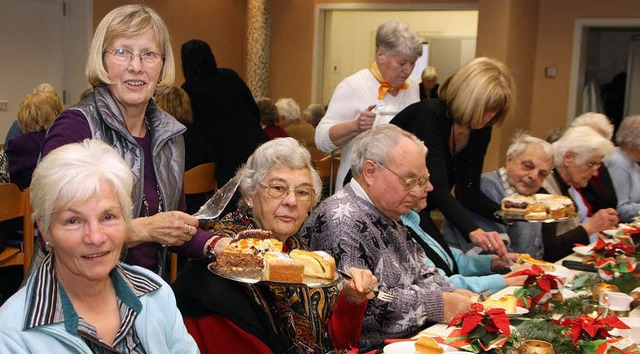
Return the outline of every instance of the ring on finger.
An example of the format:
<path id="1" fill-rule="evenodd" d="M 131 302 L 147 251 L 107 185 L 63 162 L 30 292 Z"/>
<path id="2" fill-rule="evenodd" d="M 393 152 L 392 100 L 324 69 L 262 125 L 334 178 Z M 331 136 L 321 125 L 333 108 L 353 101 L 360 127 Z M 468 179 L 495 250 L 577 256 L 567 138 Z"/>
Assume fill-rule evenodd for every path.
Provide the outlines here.
<path id="1" fill-rule="evenodd" d="M 189 236 L 191 233 L 192 225 L 188 224 L 187 225 L 187 232 L 186 232 Z"/>

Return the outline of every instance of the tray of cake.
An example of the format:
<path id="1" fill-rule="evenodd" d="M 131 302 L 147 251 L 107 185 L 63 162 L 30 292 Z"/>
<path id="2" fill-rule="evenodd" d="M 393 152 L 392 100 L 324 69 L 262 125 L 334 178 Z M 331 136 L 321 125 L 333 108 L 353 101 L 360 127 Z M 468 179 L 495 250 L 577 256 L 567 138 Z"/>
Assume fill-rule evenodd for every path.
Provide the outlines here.
<path id="1" fill-rule="evenodd" d="M 325 252 L 318 251 L 291 250 L 288 254 L 282 252 L 283 246 L 282 242 L 274 238 L 271 232 L 258 229 L 251 229 L 240 232 L 232 242 L 217 256 L 215 261 L 209 265 L 210 271 L 219 276 L 236 281 L 251 284 L 264 284 L 308 287 L 312 288 L 333 286 L 339 283 L 340 277 L 335 268 L 335 259 Z"/>
<path id="2" fill-rule="evenodd" d="M 523 222 L 560 222 L 569 220 L 577 215 L 573 201 L 569 197 L 541 193 L 528 196 L 516 194 L 503 198 L 501 202 L 501 210 L 496 211 L 494 215 L 498 218 L 508 222 L 518 221 Z"/>

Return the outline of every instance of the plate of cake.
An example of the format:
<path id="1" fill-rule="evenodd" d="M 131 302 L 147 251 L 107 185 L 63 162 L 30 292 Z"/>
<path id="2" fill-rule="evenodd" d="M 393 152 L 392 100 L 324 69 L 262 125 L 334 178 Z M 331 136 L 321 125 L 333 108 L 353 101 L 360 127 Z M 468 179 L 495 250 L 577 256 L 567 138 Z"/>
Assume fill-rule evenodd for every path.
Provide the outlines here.
<path id="1" fill-rule="evenodd" d="M 568 197 L 541 193 L 528 196 L 516 194 L 503 198 L 501 202 L 501 209 L 494 214 L 497 218 L 507 221 L 540 222 L 559 222 L 569 220 L 577 215 L 573 201 Z"/>
<path id="2" fill-rule="evenodd" d="M 240 232 L 232 242 L 221 253 L 216 256 L 216 261 L 209 265 L 209 269 L 215 274 L 228 279 L 249 284 L 266 283 L 277 285 L 316 287 L 326 287 L 338 284 L 340 280 L 335 267 L 335 260 L 328 253 L 321 251 L 292 250 L 289 254 L 282 252 L 283 243 L 275 238 L 269 230 L 251 229 Z"/>

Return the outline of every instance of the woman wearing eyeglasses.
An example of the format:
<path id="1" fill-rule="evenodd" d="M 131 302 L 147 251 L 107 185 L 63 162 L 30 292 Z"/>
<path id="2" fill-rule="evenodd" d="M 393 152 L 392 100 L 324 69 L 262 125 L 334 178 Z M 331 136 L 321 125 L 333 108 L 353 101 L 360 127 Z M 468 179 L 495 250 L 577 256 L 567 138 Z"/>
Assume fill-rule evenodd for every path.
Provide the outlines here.
<path id="1" fill-rule="evenodd" d="M 352 268 L 348 270 L 355 281 L 345 281 L 340 292 L 339 287 L 316 288 L 239 284 L 216 276 L 207 270 L 205 262 L 193 262 L 187 265 L 173 285 L 179 308 L 185 317 L 185 324 L 196 340 L 202 353 L 250 352 L 255 353 L 327 353 L 339 348 L 346 349 L 357 346 L 367 298 L 374 298 L 367 286 L 377 287 L 377 281 L 369 270 Z M 310 249 L 298 235 L 299 229 L 307 219 L 309 211 L 319 202 L 321 191 L 321 180 L 316 170 L 312 167 L 310 153 L 294 138 L 278 138 L 261 145 L 238 172 L 241 177 L 239 188 L 241 196 L 238 210 L 228 214 L 213 226 L 213 232 L 224 237 L 217 243 L 228 245 L 232 236 L 243 230 L 259 228 L 271 231 L 276 238 L 283 242 L 285 252 L 295 249 Z M 217 245 L 211 253 L 216 253 Z"/>
<path id="2" fill-rule="evenodd" d="M 611 154 L 615 148 L 611 142 L 588 126 L 576 126 L 566 131 L 560 139 L 553 143 L 555 167 L 545 181 L 542 187 L 547 193 L 572 197 L 570 189 L 574 186 L 579 187 L 585 187 L 593 176 L 597 175 L 604 157 Z M 619 221 L 617 211 L 611 207 L 597 211 L 591 218 L 580 224 L 578 216 L 569 221 L 558 223 L 546 223 L 542 225 L 542 232 L 544 248 L 544 260 L 554 262 L 571 253 L 575 243 L 588 244 L 595 241 L 599 232 L 617 225 Z M 589 235 L 594 235 L 595 238 L 590 239 Z M 575 204 L 580 208 L 580 203 Z"/>
<path id="3" fill-rule="evenodd" d="M 197 229 L 198 223 L 197 219 L 185 213 L 185 197 L 182 189 L 184 170 L 184 145 L 183 134 L 185 127 L 168 114 L 156 106 L 152 98 L 155 94 L 165 92 L 172 86 L 175 75 L 175 64 L 168 31 L 164 22 L 154 10 L 142 5 L 125 5 L 114 9 L 105 16 L 98 26 L 90 46 L 86 69 L 89 83 L 93 86 L 94 91 L 76 105 L 62 113 L 51 126 L 41 148 L 43 157 L 60 146 L 90 138 L 102 140 L 115 148 L 129 165 L 134 175 L 134 187 L 132 193 L 134 219 L 127 233 L 125 263 L 139 265 L 165 276 L 166 246 L 176 246 L 175 250 L 189 257 L 202 258 L 212 234 Z"/>

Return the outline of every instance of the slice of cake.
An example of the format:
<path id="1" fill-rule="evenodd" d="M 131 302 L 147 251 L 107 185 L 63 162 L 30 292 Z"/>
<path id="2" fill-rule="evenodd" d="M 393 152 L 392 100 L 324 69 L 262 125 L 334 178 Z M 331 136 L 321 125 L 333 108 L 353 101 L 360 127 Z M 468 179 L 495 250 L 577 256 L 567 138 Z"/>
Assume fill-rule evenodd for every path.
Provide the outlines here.
<path id="1" fill-rule="evenodd" d="M 273 235 L 269 232 L 264 230 L 248 230 L 238 233 L 239 238 L 234 239 L 216 258 L 216 266 L 219 271 L 247 277 L 256 278 L 261 276 L 264 263 L 263 260 L 265 252 L 274 251 L 281 252 L 283 245 L 281 241 L 271 238 L 265 238 Z M 258 238 L 247 237 L 249 236 L 258 236 Z"/>
<path id="2" fill-rule="evenodd" d="M 263 280 L 278 281 L 284 282 L 299 283 L 303 283 L 303 274 L 305 266 L 302 262 L 288 257 L 285 253 L 279 252 L 267 252 L 264 256 L 264 263 Z"/>
<path id="3" fill-rule="evenodd" d="M 555 199 L 545 200 L 544 204 L 547 210 L 548 216 L 549 218 L 553 219 L 557 219 L 562 218 L 566 216 L 565 206 L 564 205 L 560 203 L 555 201 Z"/>
<path id="4" fill-rule="evenodd" d="M 481 304 L 484 306 L 485 311 L 495 308 L 500 308 L 504 309 L 506 313 L 516 313 L 517 307 L 517 299 L 512 293 L 498 299 L 488 299 Z"/>
<path id="5" fill-rule="evenodd" d="M 501 201 L 501 209 L 504 217 L 511 218 L 520 218 L 524 217 L 526 208 L 532 203 L 534 202 L 533 198 L 525 196 L 518 194 L 506 197 Z"/>
<path id="6" fill-rule="evenodd" d="M 541 267 L 546 272 L 552 272 L 556 269 L 554 264 L 540 260 L 535 259 L 528 254 L 524 253 L 523 253 L 519 255 L 515 263 L 522 264 L 526 264 L 537 265 Z"/>
<path id="7" fill-rule="evenodd" d="M 300 250 L 292 250 L 289 254 L 290 258 L 300 261 L 304 264 L 304 275 L 307 276 L 325 279 L 334 279 L 335 275 L 336 267 L 334 258 L 324 251 L 313 251 L 315 252 Z"/>
<path id="8" fill-rule="evenodd" d="M 541 203 L 532 203 L 526 208 L 525 213 L 525 218 L 528 220 L 543 220 L 547 219 L 547 210 L 545 206 Z"/>
<path id="9" fill-rule="evenodd" d="M 444 353 L 444 351 L 437 343 L 433 338 L 423 336 L 419 337 L 415 344 L 415 349 L 416 353 L 423 354 L 435 354 Z"/>

